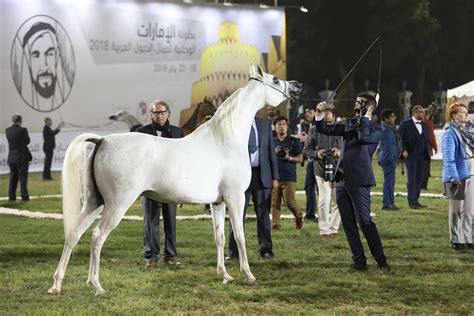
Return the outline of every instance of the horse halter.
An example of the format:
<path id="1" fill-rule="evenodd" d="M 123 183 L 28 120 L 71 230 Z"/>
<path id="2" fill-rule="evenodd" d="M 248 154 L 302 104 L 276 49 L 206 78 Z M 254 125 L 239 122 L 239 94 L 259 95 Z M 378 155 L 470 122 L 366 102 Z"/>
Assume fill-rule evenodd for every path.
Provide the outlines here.
<path id="1" fill-rule="evenodd" d="M 249 81 L 250 80 L 255 80 L 262 83 L 262 84 L 271 88 L 279 92 L 288 99 L 293 100 L 297 97 L 292 95 L 298 95 L 301 91 L 301 83 L 300 83 L 296 81 L 289 81 L 289 83 L 294 84 L 295 87 L 293 89 L 290 85 L 289 90 L 289 96 L 286 92 L 287 88 L 287 81 L 283 81 L 284 83 L 284 87 L 283 91 L 273 86 L 266 83 L 260 78 L 254 77 L 250 77 Z M 276 77 L 274 75 L 273 80 L 274 83 L 278 83 L 281 81 Z"/>

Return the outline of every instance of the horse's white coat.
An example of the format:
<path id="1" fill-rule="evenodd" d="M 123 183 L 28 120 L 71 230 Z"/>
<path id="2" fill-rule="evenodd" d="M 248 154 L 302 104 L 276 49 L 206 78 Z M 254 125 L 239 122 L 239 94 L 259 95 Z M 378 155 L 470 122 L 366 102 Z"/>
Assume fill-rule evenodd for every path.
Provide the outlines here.
<path id="1" fill-rule="evenodd" d="M 211 120 L 201 126 L 191 134 L 181 139 L 166 139 L 138 133 L 114 134 L 103 138 L 95 156 L 89 155 L 87 162 L 83 161 L 85 156 L 86 139 L 91 138 L 100 139 L 97 135 L 80 135 L 72 142 L 67 151 L 63 169 L 63 207 L 65 234 L 65 246 L 57 269 L 54 275 L 54 283 L 49 293 L 58 294 L 72 250 L 82 235 L 102 211 L 102 217 L 92 233 L 91 252 L 88 282 L 95 286 L 97 296 L 105 292 L 99 282 L 99 264 L 101 248 L 110 232 L 117 226 L 130 206 L 140 194 L 162 202 L 185 203 L 211 203 L 215 239 L 217 247 L 217 273 L 224 278 L 224 284 L 233 280 L 224 267 L 224 247 L 225 241 L 224 230 L 226 205 L 233 226 L 240 256 L 240 268 L 245 275 L 247 284 L 252 284 L 256 281 L 249 268 L 245 245 L 243 222 L 244 193 L 250 182 L 251 171 L 248 153 L 248 139 L 252 120 L 257 111 L 266 105 L 277 106 L 287 98 L 291 83 L 277 80 L 272 75 L 264 74 L 258 66 L 251 65 L 251 77 L 258 80 L 250 80 L 246 86 L 238 90 L 221 105 Z M 93 177 L 104 200 L 104 205 L 98 208 L 93 182 Z M 81 210 L 80 191 L 83 187 L 84 201 Z M 94 168 L 94 178 L 92 175 L 92 162 Z M 84 171 L 80 177 L 81 167 Z"/>

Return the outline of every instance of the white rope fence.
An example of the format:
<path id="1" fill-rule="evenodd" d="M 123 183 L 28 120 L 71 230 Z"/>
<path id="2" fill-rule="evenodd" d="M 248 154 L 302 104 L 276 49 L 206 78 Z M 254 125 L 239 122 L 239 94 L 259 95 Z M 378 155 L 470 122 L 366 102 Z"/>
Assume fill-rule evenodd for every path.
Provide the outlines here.
<path id="1" fill-rule="evenodd" d="M 57 213 L 49 213 L 33 211 L 22 210 L 0 207 L 0 214 L 7 215 L 11 215 L 30 218 L 37 219 L 62 219 L 64 215 Z M 212 219 L 212 216 L 207 214 L 202 214 L 200 215 L 191 215 L 187 216 L 177 215 L 176 219 L 180 221 L 187 220 L 208 220 Z M 49 195 L 31 196 L 30 199 L 34 200 L 36 199 L 61 198 L 61 195 Z M 442 194 L 428 193 L 420 193 L 421 197 L 428 198 L 445 198 Z M 143 221 L 143 216 L 130 215 L 128 216 L 124 216 L 123 220 L 138 221 Z M 294 215 L 285 215 L 281 214 L 281 219 L 290 220 L 294 219 Z M 395 196 L 407 197 L 407 192 L 395 192 Z M 371 196 L 383 196 L 383 192 L 371 192 Z M 257 216 L 248 213 L 247 218 L 255 219 Z M 305 191 L 296 191 L 296 194 L 305 194 Z M 8 197 L 0 197 L 0 200 L 8 200 Z"/>

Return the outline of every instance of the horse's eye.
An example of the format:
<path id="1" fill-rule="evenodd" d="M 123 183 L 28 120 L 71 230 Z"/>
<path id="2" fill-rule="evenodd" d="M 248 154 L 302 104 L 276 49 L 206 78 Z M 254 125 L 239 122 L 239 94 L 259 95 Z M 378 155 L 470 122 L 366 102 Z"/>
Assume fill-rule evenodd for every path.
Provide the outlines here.
<path id="1" fill-rule="evenodd" d="M 279 85 L 280 82 L 278 78 L 274 76 L 273 79 L 273 83 L 277 85 Z"/>

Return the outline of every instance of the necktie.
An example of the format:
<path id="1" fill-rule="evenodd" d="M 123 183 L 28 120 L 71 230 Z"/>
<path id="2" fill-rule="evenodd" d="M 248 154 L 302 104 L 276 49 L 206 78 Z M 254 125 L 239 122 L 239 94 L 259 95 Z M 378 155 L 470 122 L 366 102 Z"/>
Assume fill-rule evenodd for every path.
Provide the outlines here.
<path id="1" fill-rule="evenodd" d="M 252 154 L 256 152 L 257 151 L 257 147 L 256 134 L 253 126 L 252 124 L 251 129 L 248 144 L 249 152 Z"/>

